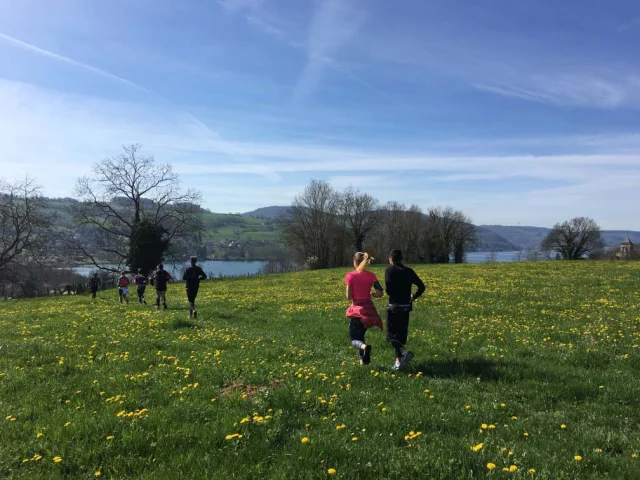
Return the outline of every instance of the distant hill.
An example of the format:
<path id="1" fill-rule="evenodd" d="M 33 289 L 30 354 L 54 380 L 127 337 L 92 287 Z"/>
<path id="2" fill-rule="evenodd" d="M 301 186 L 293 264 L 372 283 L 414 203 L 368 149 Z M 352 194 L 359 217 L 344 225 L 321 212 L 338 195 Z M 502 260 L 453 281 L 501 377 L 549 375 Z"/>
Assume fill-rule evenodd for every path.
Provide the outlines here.
<path id="1" fill-rule="evenodd" d="M 244 216 L 255 218 L 264 219 L 269 219 L 273 220 L 277 219 L 287 212 L 290 207 L 284 206 L 270 206 L 257 209 L 253 211 L 242 214 Z"/>
<path id="2" fill-rule="evenodd" d="M 543 239 L 547 236 L 551 229 L 542 227 L 518 226 L 486 225 L 483 225 L 479 227 L 493 232 L 505 239 L 515 246 L 514 250 L 533 249 L 538 249 Z"/>
<path id="3" fill-rule="evenodd" d="M 498 233 L 490 229 L 483 226 L 476 226 L 477 244 L 475 250 L 478 251 L 515 251 L 520 249 L 516 245 Z"/>
<path id="4" fill-rule="evenodd" d="M 496 233 L 510 242 L 515 245 L 517 250 L 524 249 L 538 249 L 543 239 L 547 236 L 551 229 L 543 227 L 518 226 L 484 225 L 478 228 L 486 229 Z M 629 239 L 635 243 L 640 243 L 640 232 L 635 231 L 613 230 L 603 230 L 602 237 L 607 247 L 615 247 L 620 245 L 628 235 Z"/>

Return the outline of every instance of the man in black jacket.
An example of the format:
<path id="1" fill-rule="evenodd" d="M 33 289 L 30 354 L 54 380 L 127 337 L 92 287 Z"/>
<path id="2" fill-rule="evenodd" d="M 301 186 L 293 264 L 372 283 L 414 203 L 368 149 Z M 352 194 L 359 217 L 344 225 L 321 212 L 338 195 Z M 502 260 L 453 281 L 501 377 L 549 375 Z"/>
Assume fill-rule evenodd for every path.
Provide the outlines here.
<path id="1" fill-rule="evenodd" d="M 385 272 L 385 282 L 386 292 L 389 297 L 389 304 L 387 310 L 386 336 L 388 341 L 395 350 L 396 361 L 392 369 L 397 370 L 405 368 L 414 357 L 413 353 L 405 348 L 408 334 L 409 317 L 413 302 L 425 292 L 425 285 L 412 268 L 407 267 L 402 264 L 403 256 L 401 250 L 394 250 L 390 253 L 389 260 L 390 265 Z M 416 293 L 412 294 L 412 285 L 418 286 Z"/>
<path id="2" fill-rule="evenodd" d="M 193 255 L 190 259 L 190 266 L 185 271 L 183 278 L 186 282 L 186 291 L 190 309 L 189 314 L 189 318 L 197 318 L 197 312 L 195 306 L 195 300 L 198 293 L 200 281 L 206 279 L 207 277 L 202 268 L 197 265 L 197 258 Z"/>

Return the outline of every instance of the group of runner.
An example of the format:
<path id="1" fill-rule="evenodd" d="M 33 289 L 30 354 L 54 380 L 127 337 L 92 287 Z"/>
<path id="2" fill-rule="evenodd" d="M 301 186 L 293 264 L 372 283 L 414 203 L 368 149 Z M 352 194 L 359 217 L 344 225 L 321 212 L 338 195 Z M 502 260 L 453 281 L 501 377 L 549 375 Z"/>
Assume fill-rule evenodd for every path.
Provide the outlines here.
<path id="1" fill-rule="evenodd" d="M 413 308 L 413 303 L 425 292 L 425 285 L 412 269 L 403 265 L 403 256 L 401 250 L 392 250 L 389 256 L 389 266 L 385 273 L 385 288 L 382 287 L 375 274 L 367 270 L 373 259 L 367 253 L 357 252 L 354 256 L 354 271 L 348 273 L 345 279 L 346 289 L 346 298 L 352 302 L 346 313 L 349 323 L 349 334 L 352 345 L 359 351 L 361 364 L 365 365 L 370 364 L 371 346 L 365 342 L 366 331 L 374 326 L 383 330 L 383 323 L 377 311 L 372 299 L 382 297 L 386 291 L 388 297 L 386 331 L 387 342 L 393 347 L 395 356 L 394 370 L 404 369 L 414 357 L 413 353 L 405 347 L 408 337 L 409 316 Z M 417 291 L 412 293 L 413 285 L 417 286 Z"/>
<path id="2" fill-rule="evenodd" d="M 168 309 L 166 300 L 167 284 L 175 279 L 164 269 L 164 265 L 161 262 L 157 267 L 156 271 L 149 276 L 143 274 L 142 269 L 138 269 L 137 273 L 133 277 L 133 284 L 135 284 L 139 303 L 146 305 L 145 292 L 148 284 L 154 285 L 156 292 L 156 308 L 160 309 L 161 304 L 164 309 Z M 191 257 L 189 267 L 184 271 L 183 279 L 186 283 L 186 291 L 189 304 L 189 318 L 197 318 L 197 313 L 195 305 L 195 301 L 198 293 L 200 281 L 206 279 L 207 277 L 202 268 L 198 266 L 196 257 Z M 117 283 L 118 289 L 119 302 L 129 304 L 129 287 L 131 283 L 127 275 L 127 271 L 122 271 Z M 92 298 L 96 298 L 97 292 L 100 286 L 100 280 L 97 273 L 89 281 Z"/>
<path id="3" fill-rule="evenodd" d="M 402 264 L 404 254 L 399 250 L 392 250 L 389 255 L 389 266 L 385 273 L 385 287 L 383 288 L 374 273 L 366 270 L 373 260 L 367 252 L 356 252 L 353 262 L 354 269 L 345 276 L 346 298 L 352 302 L 346 312 L 349 323 L 349 334 L 352 345 L 358 350 L 361 364 L 366 365 L 371 361 L 371 345 L 366 343 L 365 336 L 368 329 L 374 327 L 383 329 L 383 322 L 377 311 L 372 299 L 382 297 L 386 291 L 388 302 L 386 310 L 386 339 L 393 348 L 395 356 L 394 370 L 404 369 L 415 356 L 406 346 L 408 336 L 409 317 L 414 303 L 425 291 L 425 286 L 414 270 Z M 167 284 L 174 280 L 160 263 L 152 276 L 146 277 L 140 269 L 133 279 L 140 304 L 146 304 L 145 295 L 147 284 L 154 286 L 156 291 L 156 307 L 167 309 L 166 296 Z M 191 257 L 189 266 L 184 273 L 190 318 L 198 318 L 195 304 L 200 282 L 208 277 L 198 265 L 196 257 Z M 118 282 L 119 302 L 128 303 L 129 287 L 130 283 L 126 272 L 122 272 Z M 100 285 L 100 281 L 97 274 L 90 280 L 92 298 L 96 298 L 96 294 Z M 412 293 L 413 286 L 417 287 L 416 293 Z"/>

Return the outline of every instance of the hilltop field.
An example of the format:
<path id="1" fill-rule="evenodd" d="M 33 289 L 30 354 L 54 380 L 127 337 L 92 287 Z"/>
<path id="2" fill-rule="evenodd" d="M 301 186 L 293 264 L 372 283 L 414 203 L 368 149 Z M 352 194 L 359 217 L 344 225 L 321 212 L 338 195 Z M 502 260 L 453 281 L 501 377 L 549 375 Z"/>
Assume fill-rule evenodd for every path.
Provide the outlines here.
<path id="1" fill-rule="evenodd" d="M 21 479 L 91 478 L 136 479 L 327 479 L 466 479 L 477 478 L 532 479 L 638 479 L 640 469 L 640 263 L 606 262 L 534 262 L 530 263 L 424 266 L 416 269 L 427 285 L 427 295 L 417 303 L 412 319 L 409 346 L 417 354 L 410 371 L 392 373 L 392 351 L 378 330 L 367 334 L 373 348 L 371 365 L 361 368 L 347 335 L 343 279 L 346 269 L 204 282 L 201 289 L 197 320 L 189 321 L 182 284 L 170 285 L 168 312 L 134 304 L 119 305 L 115 290 L 100 292 L 97 301 L 84 296 L 0 302 L 0 478 Z"/>

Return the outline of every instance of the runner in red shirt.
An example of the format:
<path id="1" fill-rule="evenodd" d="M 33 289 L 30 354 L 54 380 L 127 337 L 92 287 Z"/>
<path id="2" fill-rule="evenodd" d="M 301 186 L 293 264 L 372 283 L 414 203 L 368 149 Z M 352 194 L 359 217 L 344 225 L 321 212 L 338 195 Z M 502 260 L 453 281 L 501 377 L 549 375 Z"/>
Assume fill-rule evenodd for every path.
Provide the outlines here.
<path id="1" fill-rule="evenodd" d="M 368 253 L 358 252 L 354 256 L 354 266 L 355 270 L 347 274 L 345 279 L 346 289 L 346 298 L 353 302 L 346 312 L 346 316 L 349 320 L 349 333 L 352 345 L 359 350 L 361 364 L 365 365 L 370 363 L 371 346 L 365 343 L 366 330 L 374 326 L 382 329 L 382 321 L 371 298 L 379 298 L 383 296 L 383 290 L 375 274 L 366 270 L 373 259 Z"/>
<path id="2" fill-rule="evenodd" d="M 130 282 L 126 276 L 126 272 L 121 272 L 121 276 L 118 280 L 118 287 L 119 299 L 120 303 L 126 302 L 127 304 L 129 303 L 128 296 L 128 287 Z"/>

